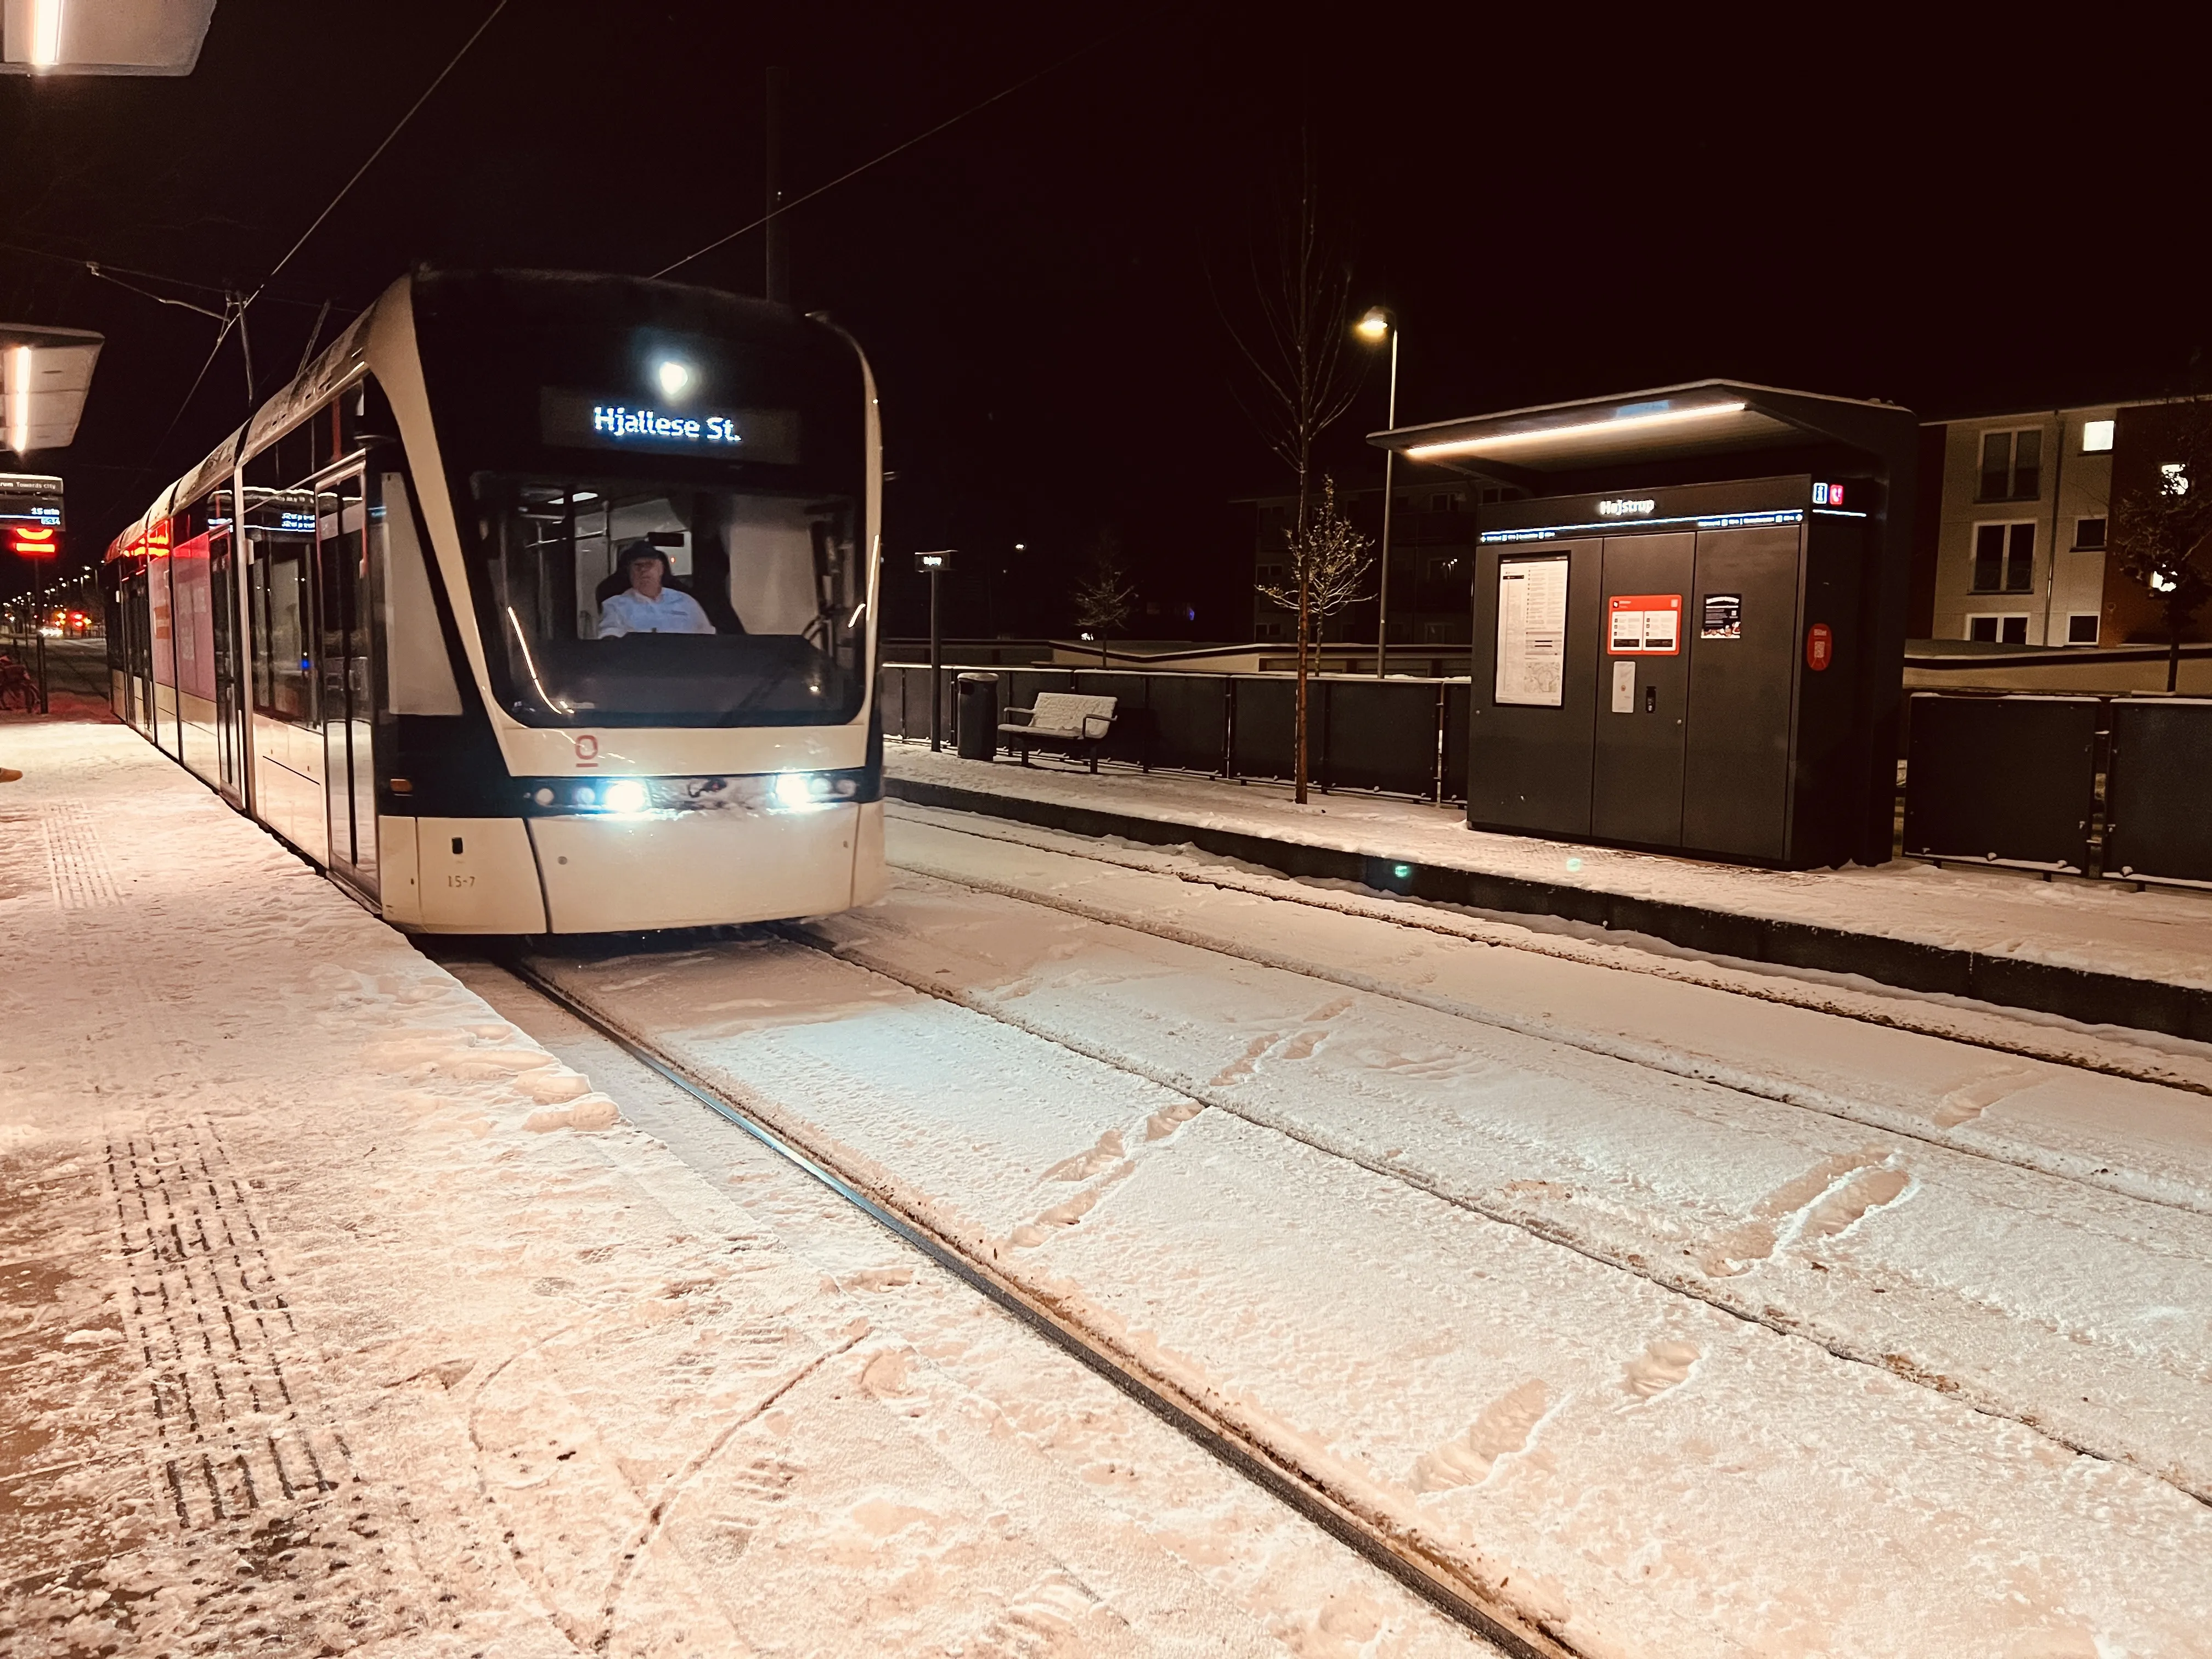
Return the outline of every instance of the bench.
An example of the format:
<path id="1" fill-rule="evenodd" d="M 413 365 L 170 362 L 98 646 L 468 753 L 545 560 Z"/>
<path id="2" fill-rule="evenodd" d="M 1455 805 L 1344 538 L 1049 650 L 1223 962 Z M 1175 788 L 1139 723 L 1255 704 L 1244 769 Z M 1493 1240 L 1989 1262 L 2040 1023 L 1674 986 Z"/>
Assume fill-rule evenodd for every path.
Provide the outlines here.
<path id="1" fill-rule="evenodd" d="M 1097 771 L 1100 749 L 1111 733 L 1115 717 L 1115 697 L 1040 691 L 1030 709 L 1009 708 L 998 730 L 1003 744 L 1019 750 L 1022 763 L 1028 766 L 1032 745 L 1057 749 L 1077 759 L 1087 759 L 1092 774 Z"/>

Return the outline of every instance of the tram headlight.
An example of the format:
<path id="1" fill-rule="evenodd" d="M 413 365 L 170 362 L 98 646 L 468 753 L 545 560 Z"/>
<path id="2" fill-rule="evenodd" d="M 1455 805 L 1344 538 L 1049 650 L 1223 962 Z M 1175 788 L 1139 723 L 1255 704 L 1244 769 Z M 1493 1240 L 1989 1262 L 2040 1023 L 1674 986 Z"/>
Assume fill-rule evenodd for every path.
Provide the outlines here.
<path id="1" fill-rule="evenodd" d="M 634 779 L 625 779 L 608 783 L 604 794 L 604 806 L 610 812 L 628 814 L 644 811 L 650 803 L 650 793 L 645 783 Z"/>
<path id="2" fill-rule="evenodd" d="M 770 790 L 772 805 L 785 810 L 797 810 L 812 805 L 826 790 L 827 781 L 816 775 L 787 771 L 775 776 Z"/>

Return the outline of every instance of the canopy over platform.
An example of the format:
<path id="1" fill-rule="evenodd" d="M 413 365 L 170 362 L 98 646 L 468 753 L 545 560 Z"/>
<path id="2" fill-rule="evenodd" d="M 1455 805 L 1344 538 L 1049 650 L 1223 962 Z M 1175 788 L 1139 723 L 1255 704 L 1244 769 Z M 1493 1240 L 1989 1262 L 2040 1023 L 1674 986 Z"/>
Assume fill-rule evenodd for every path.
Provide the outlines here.
<path id="1" fill-rule="evenodd" d="M 1709 380 L 1605 397 L 1540 405 L 1377 432 L 1368 440 L 1413 461 L 1518 483 L 1543 494 L 1574 487 L 1560 477 L 1689 462 L 1729 453 L 1841 447 L 1889 460 L 1900 447 L 1909 459 L 1917 430 L 1912 415 L 1895 404 L 1832 397 L 1723 380 Z"/>
<path id="2" fill-rule="evenodd" d="M 73 441 L 105 337 L 94 331 L 0 325 L 0 443 L 18 454 L 64 447 Z"/>
<path id="3" fill-rule="evenodd" d="M 180 76 L 192 73 L 211 21 L 216 0 L 100 0 L 100 4 L 64 3 L 62 0 L 0 0 L 0 34 L 4 34 L 4 52 L 0 52 L 0 73 Z"/>

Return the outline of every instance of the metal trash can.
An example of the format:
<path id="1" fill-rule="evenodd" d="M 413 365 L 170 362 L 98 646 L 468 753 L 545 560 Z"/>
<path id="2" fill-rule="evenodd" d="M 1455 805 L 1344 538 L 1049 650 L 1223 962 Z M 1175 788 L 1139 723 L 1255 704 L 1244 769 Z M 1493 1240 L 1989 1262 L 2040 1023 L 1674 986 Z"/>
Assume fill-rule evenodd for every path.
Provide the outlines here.
<path id="1" fill-rule="evenodd" d="M 992 761 L 997 748 L 998 703 L 998 675 L 982 672 L 963 672 L 957 677 L 956 726 L 958 756 L 963 759 Z"/>

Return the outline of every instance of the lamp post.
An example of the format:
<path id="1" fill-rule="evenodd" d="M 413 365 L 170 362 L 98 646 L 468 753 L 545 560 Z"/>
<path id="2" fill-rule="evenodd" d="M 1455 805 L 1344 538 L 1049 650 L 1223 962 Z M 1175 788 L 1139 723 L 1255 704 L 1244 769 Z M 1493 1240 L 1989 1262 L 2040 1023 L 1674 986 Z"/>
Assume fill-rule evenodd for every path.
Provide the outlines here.
<path id="1" fill-rule="evenodd" d="M 930 714 L 931 750 L 941 753 L 942 686 L 942 646 L 940 600 L 941 581 L 951 556 L 951 550 L 915 552 L 915 568 L 927 575 L 930 582 L 930 661 L 932 702 Z"/>
<path id="2" fill-rule="evenodd" d="M 1382 514 L 1382 538 L 1379 562 L 1376 678 L 1385 677 L 1387 660 L 1388 599 L 1395 451 L 1386 446 L 1384 488 Z M 1369 308 L 1355 325 L 1356 335 L 1370 346 L 1388 341 L 1389 350 L 1385 430 L 1395 428 L 1395 406 L 1400 332 L 1393 312 L 1380 306 Z"/>

